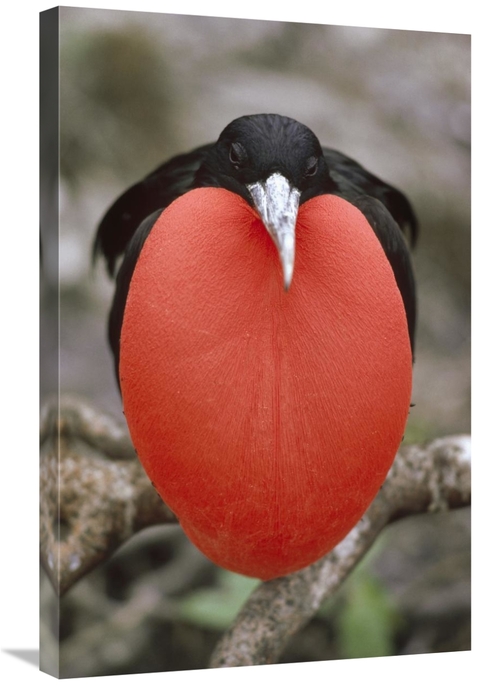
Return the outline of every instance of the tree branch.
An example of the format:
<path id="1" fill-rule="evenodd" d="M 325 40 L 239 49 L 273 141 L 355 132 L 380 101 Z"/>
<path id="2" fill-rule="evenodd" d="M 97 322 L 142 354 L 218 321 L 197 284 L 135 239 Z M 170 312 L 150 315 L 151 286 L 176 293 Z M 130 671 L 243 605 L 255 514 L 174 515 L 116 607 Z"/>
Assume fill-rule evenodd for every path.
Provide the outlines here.
<path id="1" fill-rule="evenodd" d="M 470 436 L 454 436 L 436 440 L 425 446 L 412 445 L 401 449 L 380 492 L 360 522 L 333 551 L 306 569 L 282 578 L 262 583 L 253 593 L 230 628 L 224 635 L 213 653 L 210 667 L 225 667 L 275 663 L 291 637 L 316 613 L 323 601 L 337 590 L 348 574 L 366 553 L 380 532 L 389 522 L 406 515 L 428 511 L 436 511 L 468 505 L 471 497 L 470 456 Z"/>
<path id="2" fill-rule="evenodd" d="M 137 459 L 126 430 L 110 418 L 102 415 L 77 398 L 66 397 L 59 408 L 56 399 L 46 405 L 41 416 L 40 519 L 41 562 L 57 593 L 62 596 L 74 583 L 107 558 L 136 532 L 150 525 L 178 521 L 162 501 L 154 489 Z"/>
<path id="3" fill-rule="evenodd" d="M 66 397 L 58 406 L 57 400 L 47 404 L 42 413 L 41 428 L 41 556 L 42 564 L 57 592 L 62 595 L 79 579 L 112 554 L 116 548 L 141 529 L 157 523 L 176 522 L 175 516 L 161 500 L 149 481 L 136 457 L 125 427 L 97 412 L 79 399 Z M 210 667 L 236 666 L 276 662 L 289 640 L 316 612 L 324 600 L 336 591 L 349 573 L 368 550 L 382 529 L 391 521 L 414 513 L 445 510 L 470 504 L 471 493 L 470 436 L 452 436 L 435 440 L 427 445 L 402 447 L 378 495 L 360 522 L 334 550 L 313 565 L 297 573 L 261 584 L 253 593 L 230 628 L 221 639 L 211 659 Z"/>

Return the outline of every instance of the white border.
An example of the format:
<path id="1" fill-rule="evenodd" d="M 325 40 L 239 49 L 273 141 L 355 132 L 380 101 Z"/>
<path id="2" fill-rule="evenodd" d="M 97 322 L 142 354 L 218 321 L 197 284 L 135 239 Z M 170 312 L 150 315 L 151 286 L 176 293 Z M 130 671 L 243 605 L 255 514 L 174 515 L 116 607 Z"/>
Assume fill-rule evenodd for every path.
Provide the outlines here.
<path id="1" fill-rule="evenodd" d="M 493 441 L 492 430 L 498 418 L 499 299 L 498 294 L 498 173 L 491 159 L 498 156 L 498 42 L 493 5 L 482 0 L 474 4 L 424 0 L 411 4 L 384 0 L 326 4 L 324 0 L 310 0 L 306 3 L 272 3 L 256 0 L 246 4 L 215 0 L 209 2 L 184 0 L 181 13 L 377 27 L 473 34 L 474 205 L 473 218 L 474 408 L 474 493 L 479 506 L 474 511 L 474 624 L 472 653 L 462 653 L 262 667 L 247 669 L 121 676 L 119 682 L 128 683 L 198 683 L 252 682 L 256 676 L 265 681 L 278 678 L 318 679 L 335 678 L 336 682 L 414 683 L 437 682 L 469 683 L 475 674 L 499 673 L 494 663 L 498 614 L 498 512 L 493 508 L 498 499 L 498 448 Z M 8 2 L 2 13 L 2 86 L 1 111 L 2 151 L 0 166 L 2 173 L 1 281 L 2 345 L 0 349 L 3 405 L 2 416 L 1 540 L 0 617 L 0 676 L 8 683 L 33 683 L 49 678 L 31 665 L 7 653 L 8 648 L 33 649 L 38 647 L 38 284 L 38 12 L 53 6 L 35 1 L 28 5 Z M 180 4 L 172 2 L 122 0 L 75 4 L 81 7 L 175 13 Z M 112 681 L 99 677 L 71 681 L 98 684 Z M 488 383 L 478 381 L 484 374 Z"/>

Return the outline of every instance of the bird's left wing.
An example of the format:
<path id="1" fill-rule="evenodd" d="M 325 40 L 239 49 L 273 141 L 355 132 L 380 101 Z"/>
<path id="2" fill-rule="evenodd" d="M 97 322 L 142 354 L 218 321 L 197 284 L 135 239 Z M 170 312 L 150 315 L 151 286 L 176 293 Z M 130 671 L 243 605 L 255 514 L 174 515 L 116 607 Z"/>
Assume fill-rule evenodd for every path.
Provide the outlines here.
<path id="1" fill-rule="evenodd" d="M 360 195 L 351 202 L 362 212 L 379 240 L 393 271 L 395 279 L 401 295 L 405 309 L 412 352 L 414 353 L 417 307 L 417 301 L 415 279 L 409 249 L 405 238 L 399 226 L 382 202 L 372 197 L 365 195 Z"/>
<path id="2" fill-rule="evenodd" d="M 378 200 L 384 205 L 403 232 L 409 236 L 409 242 L 412 247 L 416 244 L 418 233 L 418 223 L 412 207 L 406 196 L 396 188 L 369 172 L 356 161 L 340 152 L 329 148 L 322 148 L 329 168 L 330 176 L 339 189 L 339 194 L 347 199 L 353 195 L 365 194 Z"/>
<path id="3" fill-rule="evenodd" d="M 335 188 L 334 192 L 358 208 L 364 215 L 377 236 L 392 268 L 396 282 L 400 291 L 405 309 L 411 346 L 414 354 L 417 302 L 415 280 L 411 261 L 409 245 L 405 237 L 408 233 L 410 246 L 415 244 L 418 232 L 417 220 L 410 202 L 402 192 L 369 172 L 354 160 L 335 150 L 327 148 L 323 150 Z"/>

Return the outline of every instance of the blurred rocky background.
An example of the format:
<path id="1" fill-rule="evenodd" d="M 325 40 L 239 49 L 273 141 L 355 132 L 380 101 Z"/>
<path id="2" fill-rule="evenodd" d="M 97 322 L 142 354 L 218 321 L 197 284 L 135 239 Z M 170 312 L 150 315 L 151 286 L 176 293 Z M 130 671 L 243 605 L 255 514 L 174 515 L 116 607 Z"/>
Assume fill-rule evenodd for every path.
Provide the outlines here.
<path id="1" fill-rule="evenodd" d="M 95 229 L 103 213 L 119 193 L 169 157 L 215 139 L 226 124 L 239 115 L 268 111 L 289 115 L 311 127 L 325 145 L 338 148 L 409 195 L 422 227 L 414 259 L 420 300 L 413 402 L 405 441 L 420 441 L 437 436 L 470 431 L 470 36 L 460 35 L 83 9 L 60 8 L 60 272 L 47 261 L 43 267 L 42 298 L 60 282 L 60 349 L 61 391 L 84 396 L 103 411 L 123 419 L 106 338 L 106 320 L 113 289 L 101 262 L 92 268 L 91 249 Z M 221 631 L 229 624 L 256 582 L 215 568 L 189 544 L 177 527 L 154 527 L 138 535 L 105 564 L 75 586 L 61 602 L 58 615 L 49 583 L 42 576 L 43 638 L 46 664 L 57 659 L 57 635 L 60 639 L 61 677 L 204 668 Z M 470 649 L 470 529 L 469 510 L 415 517 L 390 526 L 343 588 L 289 646 L 282 659 L 287 662 Z M 41 358 L 42 388 L 55 391 L 53 367 Z"/>

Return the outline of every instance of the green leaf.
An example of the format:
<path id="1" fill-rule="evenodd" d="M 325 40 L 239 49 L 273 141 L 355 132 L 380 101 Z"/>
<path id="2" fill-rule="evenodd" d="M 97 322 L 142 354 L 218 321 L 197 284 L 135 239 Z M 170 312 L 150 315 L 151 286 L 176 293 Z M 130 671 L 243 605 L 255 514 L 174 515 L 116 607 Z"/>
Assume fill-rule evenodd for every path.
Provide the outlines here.
<path id="1" fill-rule="evenodd" d="M 256 586 L 259 585 L 260 581 L 226 571 L 221 570 L 218 585 L 214 587 L 201 589 L 193 592 L 181 601 L 179 618 L 193 623 L 204 628 L 224 630 L 230 625 L 241 607 Z"/>
<path id="2" fill-rule="evenodd" d="M 350 588 L 345 602 L 338 617 L 339 645 L 340 655 L 344 658 L 350 658 L 388 656 L 394 654 L 394 635 L 397 624 L 397 614 L 389 599 L 388 595 L 380 583 L 366 574 L 362 574 Z"/>

